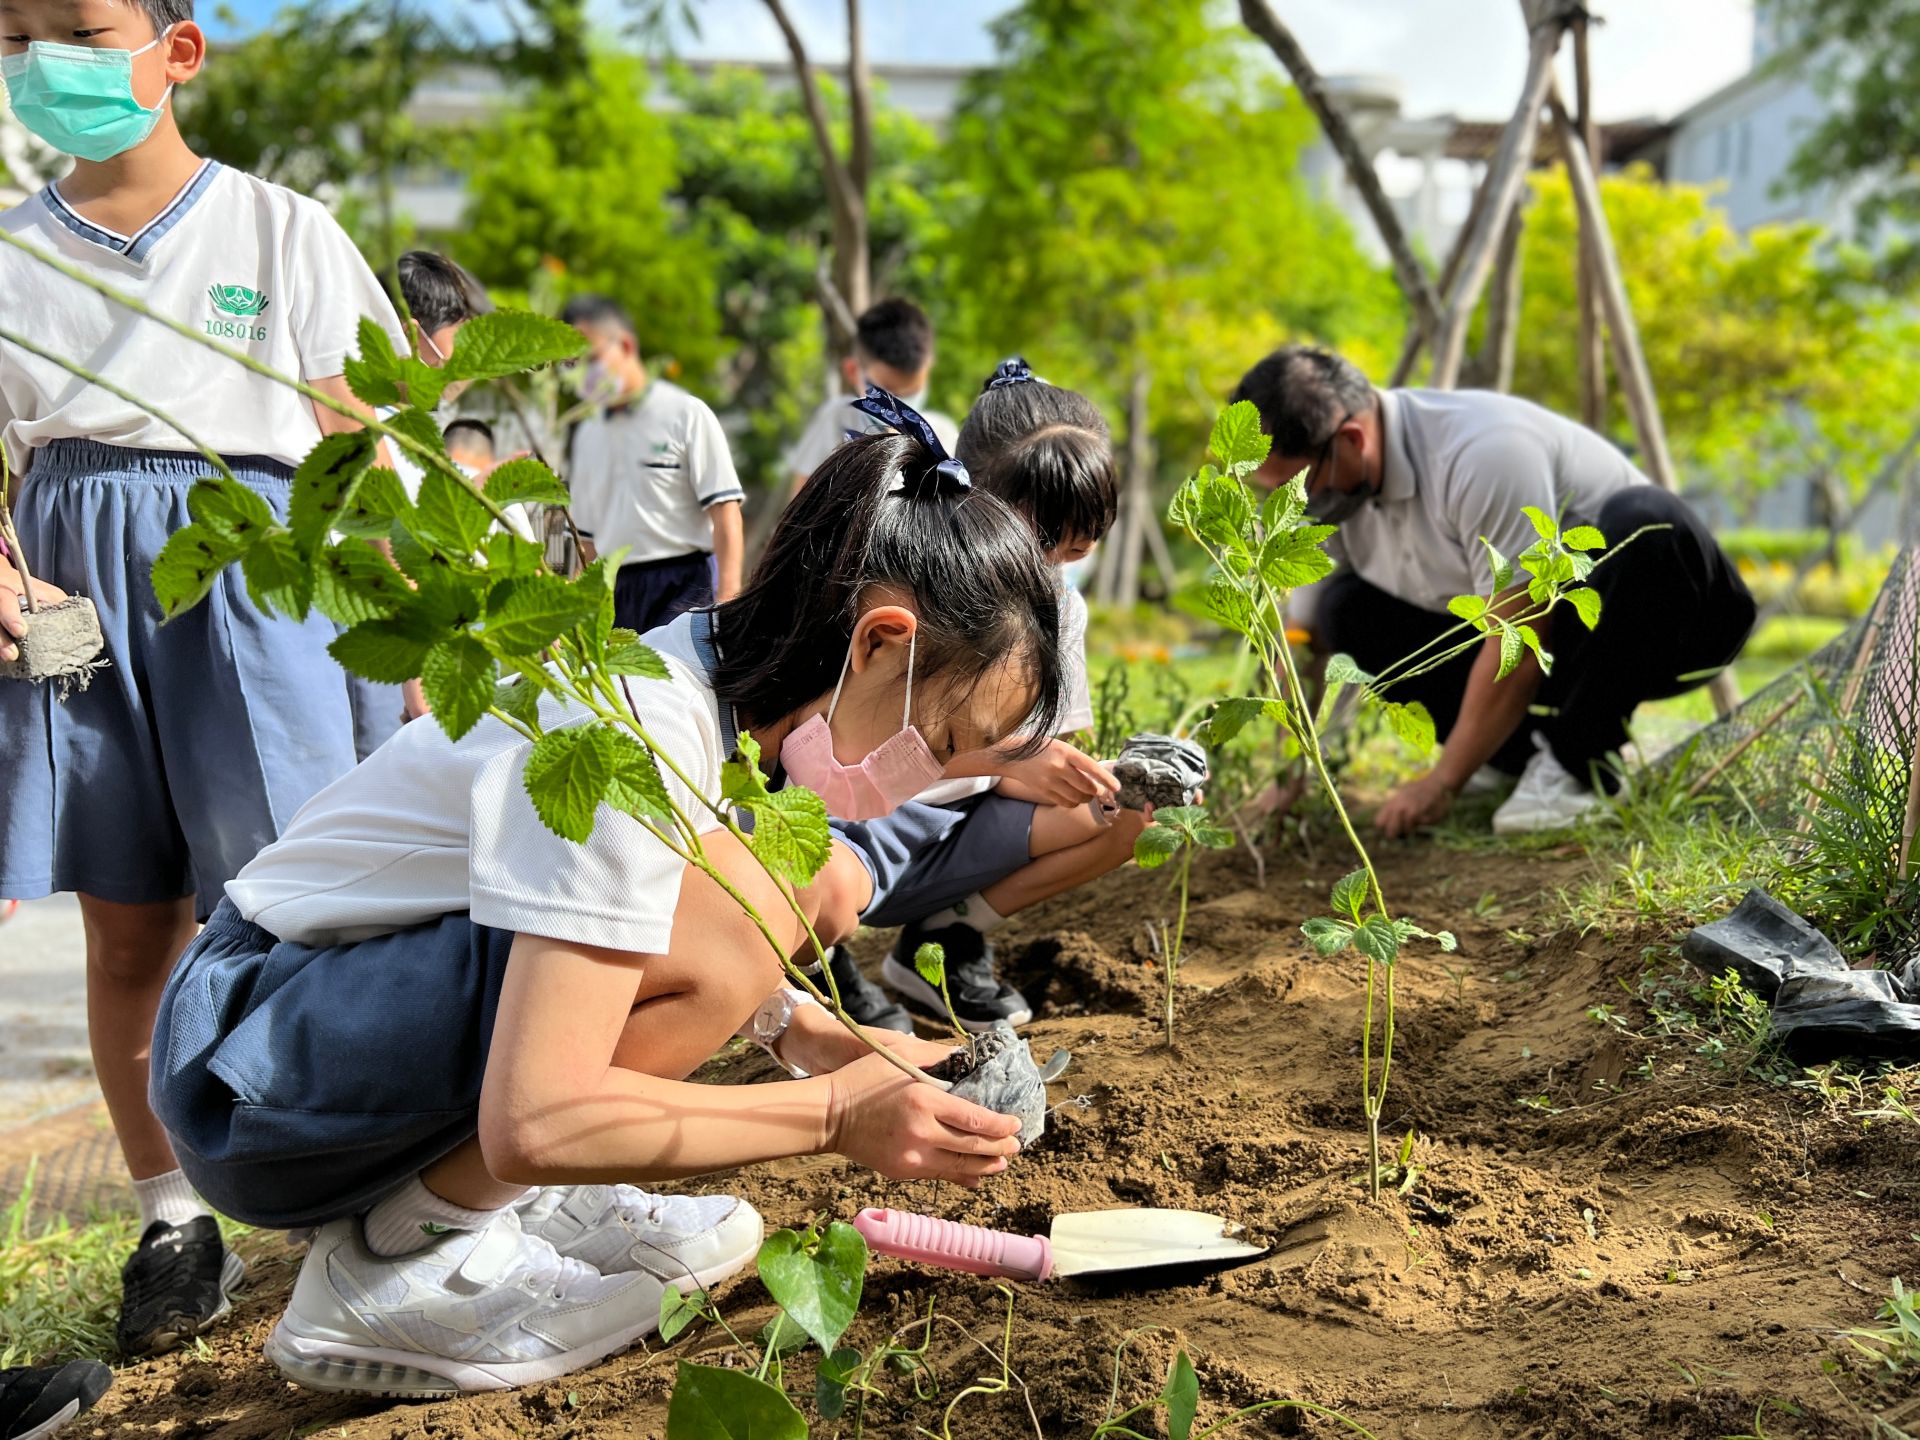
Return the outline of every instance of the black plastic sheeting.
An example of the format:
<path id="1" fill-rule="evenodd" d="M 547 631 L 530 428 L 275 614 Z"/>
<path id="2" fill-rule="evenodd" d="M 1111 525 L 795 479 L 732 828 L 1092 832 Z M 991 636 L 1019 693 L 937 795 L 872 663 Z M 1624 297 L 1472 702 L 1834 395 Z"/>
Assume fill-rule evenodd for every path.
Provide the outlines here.
<path id="1" fill-rule="evenodd" d="M 1842 1056 L 1920 1061 L 1920 962 L 1911 961 L 1900 971 L 1850 968 L 1841 952 L 1806 920 L 1761 889 L 1753 889 L 1727 917 L 1696 928 L 1682 942 L 1682 953 L 1703 972 L 1716 977 L 1731 969 L 1754 993 L 1771 1002 L 1773 1030 L 1790 1056 L 1800 1063 L 1813 1063 Z"/>

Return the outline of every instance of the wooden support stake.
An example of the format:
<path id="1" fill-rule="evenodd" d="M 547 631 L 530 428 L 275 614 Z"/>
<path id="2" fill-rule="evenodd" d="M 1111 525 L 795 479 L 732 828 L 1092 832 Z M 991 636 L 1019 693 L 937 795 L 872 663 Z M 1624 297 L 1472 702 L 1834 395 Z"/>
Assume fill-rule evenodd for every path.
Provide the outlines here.
<path id="1" fill-rule="evenodd" d="M 1513 207 L 1504 231 L 1496 264 L 1479 369 L 1490 388 L 1503 393 L 1511 393 L 1517 353 L 1517 340 L 1522 292 L 1521 245 L 1526 207 L 1523 199 Z"/>
<path id="2" fill-rule="evenodd" d="M 1460 267 L 1466 243 L 1486 204 L 1490 167 L 1476 185 L 1468 214 L 1454 238 L 1438 281 L 1438 288 L 1442 294 L 1451 287 Z M 1417 324 L 1410 327 L 1386 388 L 1395 389 L 1405 385 L 1426 345 L 1427 338 Z"/>
<path id="3" fill-rule="evenodd" d="M 1662 489 L 1677 492 L 1677 480 L 1653 386 L 1604 215 L 1597 182 L 1584 146 L 1556 91 L 1549 98 L 1559 131 L 1575 205 L 1581 214 L 1583 226 L 1591 230 L 1599 268 L 1600 294 L 1624 398 L 1639 441 L 1643 468 Z M 1738 692 L 1729 670 L 1724 670 L 1708 684 L 1718 714 L 1727 714 L 1738 704 Z"/>
<path id="4" fill-rule="evenodd" d="M 1691 802 L 1740 757 L 1747 749 L 1776 725 L 1801 698 L 1799 692 L 1791 695 L 1763 720 L 1745 737 L 1689 786 L 1685 798 Z"/>
<path id="5" fill-rule="evenodd" d="M 1910 861 L 1916 830 L 1920 828 L 1920 726 L 1916 726 L 1915 747 L 1910 762 L 1910 779 L 1898 858 L 1897 877 L 1902 882 L 1907 881 L 1910 871 Z"/>
<path id="6" fill-rule="evenodd" d="M 1585 219 L 1580 220 L 1577 281 L 1579 320 L 1577 351 L 1582 420 L 1590 429 L 1604 430 L 1606 410 L 1606 356 L 1599 293 L 1600 286 L 1594 240 Z M 1591 167 L 1598 174 L 1605 160 L 1600 132 L 1592 110 L 1588 53 L 1589 17 L 1583 10 L 1572 22 L 1577 122 Z"/>
<path id="7" fill-rule="evenodd" d="M 1496 246 L 1525 186 L 1540 127 L 1541 110 L 1552 84 L 1552 61 L 1565 24 L 1567 0 L 1550 0 L 1541 4 L 1523 4 L 1530 21 L 1529 62 L 1521 98 L 1507 127 L 1488 173 L 1488 203 L 1466 246 L 1460 272 L 1448 292 L 1439 338 L 1433 345 L 1432 389 L 1454 389 L 1462 362 L 1468 325 L 1493 265 Z"/>
<path id="8" fill-rule="evenodd" d="M 1240 0 L 1240 13 L 1247 28 L 1267 44 L 1286 69 L 1303 101 L 1315 114 L 1328 141 L 1342 160 L 1348 176 L 1372 217 L 1390 258 L 1397 279 L 1412 306 L 1417 329 L 1431 338 L 1441 330 L 1441 301 L 1415 254 L 1384 191 L 1372 163 L 1297 40 L 1267 0 Z"/>
<path id="9" fill-rule="evenodd" d="M 33 580 L 26 556 L 14 527 L 5 490 L 0 487 L 0 540 L 4 541 L 8 553 L 7 557 L 18 575 L 27 613 L 38 613 L 39 607 L 34 595 Z"/>

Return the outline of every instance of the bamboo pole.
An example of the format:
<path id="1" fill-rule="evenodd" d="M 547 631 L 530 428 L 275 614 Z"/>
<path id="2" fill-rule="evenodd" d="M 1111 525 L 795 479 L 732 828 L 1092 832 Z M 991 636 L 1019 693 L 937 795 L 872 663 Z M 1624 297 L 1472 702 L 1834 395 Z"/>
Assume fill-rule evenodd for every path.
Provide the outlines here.
<path id="1" fill-rule="evenodd" d="M 1797 691 L 1784 701 L 1746 736 L 1689 786 L 1685 798 L 1691 802 L 1739 758 L 1750 747 L 1777 724 L 1802 698 Z"/>
<path id="2" fill-rule="evenodd" d="M 1550 103 L 1558 127 L 1575 204 L 1593 235 L 1604 312 L 1623 395 L 1639 441 L 1643 465 L 1651 479 L 1669 492 L 1678 492 L 1677 480 L 1658 404 L 1617 259 L 1606 224 L 1597 182 L 1588 155 L 1549 77 Z M 1729 671 L 1724 670 L 1708 684 L 1718 715 L 1730 712 L 1738 704 L 1738 692 Z"/>
<path id="3" fill-rule="evenodd" d="M 1512 208 L 1502 237 L 1488 309 L 1488 318 L 1478 368 L 1491 389 L 1504 393 L 1511 393 L 1517 354 L 1517 339 L 1522 292 L 1521 245 L 1526 207 L 1523 200 Z"/>
<path id="4" fill-rule="evenodd" d="M 1911 854 L 1916 832 L 1920 827 L 1920 726 L 1916 726 L 1914 751 L 1910 761 L 1909 785 L 1899 852 L 1897 872 L 1898 879 L 1903 882 L 1909 877 Z"/>
<path id="5" fill-rule="evenodd" d="M 1447 293 L 1440 335 L 1433 347 L 1432 389 L 1453 389 L 1463 360 L 1467 327 L 1494 263 L 1496 247 L 1525 186 L 1540 127 L 1541 110 L 1553 83 L 1552 61 L 1565 25 L 1566 0 L 1547 0 L 1539 5 L 1525 4 L 1530 24 L 1529 61 L 1521 96 L 1488 172 L 1489 200 L 1466 245 L 1460 271 Z"/>
<path id="6" fill-rule="evenodd" d="M 26 556 L 14 527 L 6 494 L 0 490 L 0 540 L 4 540 L 10 562 L 18 576 L 27 614 L 37 614 L 39 607 L 34 595 L 33 580 Z"/>
<path id="7" fill-rule="evenodd" d="M 1590 226 L 1582 219 L 1579 225 L 1579 245 L 1576 278 L 1579 315 L 1577 350 L 1582 421 L 1591 429 L 1603 430 L 1606 411 L 1606 366 L 1605 341 L 1600 310 L 1598 267 Z M 1598 174 L 1605 162 L 1600 133 L 1592 108 L 1588 46 L 1590 16 L 1583 10 L 1573 18 L 1572 30 L 1577 123 L 1591 166 Z"/>
<path id="8" fill-rule="evenodd" d="M 1399 284 L 1413 308 L 1416 329 L 1431 337 L 1440 332 L 1442 313 L 1440 297 L 1415 254 L 1369 158 L 1296 38 L 1275 12 L 1269 0 L 1240 0 L 1240 11 L 1244 25 L 1270 48 L 1288 73 L 1302 99 L 1315 114 L 1328 141 L 1343 162 L 1349 179 L 1370 213 L 1387 250 Z"/>

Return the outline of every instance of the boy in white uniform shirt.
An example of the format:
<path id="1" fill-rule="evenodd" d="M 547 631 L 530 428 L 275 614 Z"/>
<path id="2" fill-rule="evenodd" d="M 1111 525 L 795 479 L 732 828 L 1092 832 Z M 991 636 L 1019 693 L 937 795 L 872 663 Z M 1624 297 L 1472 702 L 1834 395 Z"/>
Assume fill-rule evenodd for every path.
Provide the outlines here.
<path id="1" fill-rule="evenodd" d="M 934 360 L 934 332 L 928 315 L 912 301 L 897 297 L 877 302 L 862 313 L 857 322 L 853 354 L 841 361 L 842 376 L 851 393 L 822 402 L 784 459 L 796 493 L 820 463 L 852 434 L 879 433 L 886 427 L 853 406 L 871 383 L 888 392 L 921 414 L 945 449 L 952 452 L 958 443 L 958 428 L 950 418 L 923 405 Z"/>
<path id="2" fill-rule="evenodd" d="M 635 329 L 624 308 L 604 296 L 582 295 L 568 302 L 561 315 L 590 342 L 581 383 L 582 398 L 605 407 L 576 427 L 569 442 L 570 507 L 590 564 L 596 554 L 626 551 L 614 583 L 616 624 L 643 633 L 693 609 L 731 599 L 741 588 L 744 549 L 743 494 L 721 423 L 705 403 L 669 381 L 650 376 L 640 357 Z"/>
<path id="3" fill-rule="evenodd" d="M 0 681 L 0 894 L 26 898 L 78 891 L 87 939 L 89 1031 L 96 1071 L 138 1196 L 144 1235 L 124 1271 L 119 1343 L 131 1355 L 171 1348 L 223 1315 L 244 1267 L 224 1247 L 216 1221 L 182 1175 L 148 1100 L 148 1049 L 159 995 L 174 961 L 233 875 L 321 788 L 355 764 L 345 673 L 325 651 L 336 629 L 317 613 L 303 623 L 268 618 L 246 600 L 237 568 L 222 572 L 206 602 L 162 627 L 149 572 L 168 536 L 188 522 L 187 492 L 212 469 L 180 431 L 44 358 L 0 341 L 0 440 L 16 478 L 16 524 L 42 601 L 85 594 L 99 610 L 107 662 L 88 688 L 60 702 L 48 686 Z M 206 45 L 188 0 L 0 0 L 0 68 L 16 118 L 75 162 L 71 174 L 0 216 L 0 230 L 95 275 L 166 315 L 346 401 L 342 371 L 363 315 L 406 344 L 395 314 L 349 239 L 318 203 L 191 153 L 175 126 L 168 97 L 201 69 Z M 237 478 L 284 516 L 294 468 L 325 432 L 354 428 L 353 422 L 101 296 L 17 249 L 0 246 L 0 289 L 8 321 L 50 352 L 154 401 L 228 461 Z M 0 561 L 0 652 L 10 659 L 27 624 L 18 571 Z"/>

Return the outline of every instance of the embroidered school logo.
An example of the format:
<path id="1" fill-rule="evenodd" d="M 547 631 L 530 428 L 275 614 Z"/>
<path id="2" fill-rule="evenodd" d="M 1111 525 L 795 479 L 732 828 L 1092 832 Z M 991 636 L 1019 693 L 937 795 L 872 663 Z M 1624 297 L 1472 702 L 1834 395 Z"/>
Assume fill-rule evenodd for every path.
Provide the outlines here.
<path id="1" fill-rule="evenodd" d="M 204 332 L 210 337 L 254 342 L 267 340 L 268 328 L 257 320 L 269 306 L 269 299 L 265 293 L 245 286 L 216 284 L 208 287 L 207 296 L 216 314 L 203 321 Z"/>

